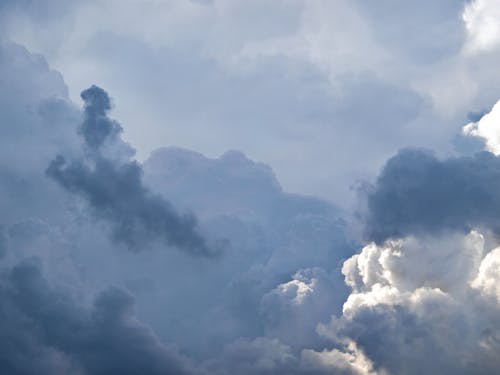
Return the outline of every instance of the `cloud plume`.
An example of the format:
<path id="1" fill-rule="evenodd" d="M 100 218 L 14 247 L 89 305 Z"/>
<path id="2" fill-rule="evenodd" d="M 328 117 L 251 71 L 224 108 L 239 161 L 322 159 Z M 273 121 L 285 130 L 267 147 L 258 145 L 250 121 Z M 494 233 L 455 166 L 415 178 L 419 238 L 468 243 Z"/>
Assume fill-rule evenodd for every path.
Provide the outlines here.
<path id="1" fill-rule="evenodd" d="M 142 168 L 139 163 L 129 158 L 123 159 L 123 150 L 130 152 L 130 147 L 118 138 L 122 128 L 118 123 L 108 117 L 107 113 L 111 107 L 110 99 L 107 93 L 97 86 L 93 86 L 82 92 L 81 97 L 85 101 L 83 122 L 78 129 L 84 139 L 86 148 L 82 158 L 68 161 L 60 155 L 52 161 L 46 171 L 47 175 L 56 181 L 64 189 L 85 199 L 97 217 L 107 220 L 111 225 L 113 239 L 134 250 L 138 250 L 151 244 L 152 240 L 160 240 L 170 246 L 175 246 L 193 254 L 210 255 L 212 251 L 203 237 L 198 231 L 197 222 L 192 214 L 179 214 L 170 203 L 144 186 L 142 179 Z"/>

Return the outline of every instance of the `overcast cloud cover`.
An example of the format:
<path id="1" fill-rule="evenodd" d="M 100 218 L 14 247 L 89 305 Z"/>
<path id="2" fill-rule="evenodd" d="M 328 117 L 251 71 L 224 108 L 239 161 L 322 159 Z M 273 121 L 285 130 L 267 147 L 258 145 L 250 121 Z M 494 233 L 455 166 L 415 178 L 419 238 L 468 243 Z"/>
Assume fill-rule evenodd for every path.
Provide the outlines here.
<path id="1" fill-rule="evenodd" d="M 387 1 L 303 1 L 164 0 L 4 1 L 0 1 L 0 339 L 0 372 L 7 374 L 202 374 L 206 375 L 303 374 L 390 375 L 423 374 L 498 374 L 500 370 L 500 142 L 500 4 L 499 0 Z"/>

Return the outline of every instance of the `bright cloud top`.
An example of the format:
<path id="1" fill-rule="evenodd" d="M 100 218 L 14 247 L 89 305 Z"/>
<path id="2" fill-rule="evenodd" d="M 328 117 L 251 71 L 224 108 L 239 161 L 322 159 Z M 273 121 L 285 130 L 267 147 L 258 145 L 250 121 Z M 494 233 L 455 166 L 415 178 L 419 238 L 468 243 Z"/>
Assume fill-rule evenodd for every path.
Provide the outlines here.
<path id="1" fill-rule="evenodd" d="M 500 365 L 498 357 L 500 330 L 500 305 L 498 297 L 500 249 L 485 249 L 483 235 L 473 231 L 466 236 L 456 235 L 428 239 L 408 237 L 379 246 L 371 244 L 363 248 L 360 254 L 354 256 L 345 262 L 342 271 L 353 291 L 344 305 L 342 317 L 333 319 L 329 325 L 321 325 L 318 331 L 336 340 L 347 339 L 357 343 L 358 347 L 374 364 L 380 374 L 420 374 L 424 373 L 485 374 L 495 373 Z"/>
<path id="2" fill-rule="evenodd" d="M 492 107 L 491 111 L 483 115 L 478 121 L 469 123 L 463 127 L 463 133 L 468 136 L 478 137 L 484 140 L 487 149 L 496 155 L 500 155 L 500 100 Z"/>
<path id="3" fill-rule="evenodd" d="M 475 0 L 466 5 L 463 14 L 463 18 L 468 34 L 468 44 L 465 46 L 472 52 L 479 52 L 488 51 L 497 47 L 500 43 L 500 3 L 496 0 Z"/>

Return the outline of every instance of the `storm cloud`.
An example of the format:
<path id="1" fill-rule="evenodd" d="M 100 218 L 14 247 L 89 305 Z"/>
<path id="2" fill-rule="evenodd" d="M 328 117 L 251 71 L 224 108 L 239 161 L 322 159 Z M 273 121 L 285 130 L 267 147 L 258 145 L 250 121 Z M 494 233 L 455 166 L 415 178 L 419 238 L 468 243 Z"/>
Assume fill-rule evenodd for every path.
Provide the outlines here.
<path id="1" fill-rule="evenodd" d="M 380 243 L 388 238 L 402 237 L 412 234 L 435 234 L 447 230 L 467 231 L 477 226 L 495 230 L 500 230 L 500 218 L 498 214 L 500 207 L 500 159 L 493 154 L 485 151 L 470 156 L 439 159 L 432 152 L 419 149 L 406 149 L 400 151 L 386 163 L 367 197 L 367 237 Z"/>
<path id="2" fill-rule="evenodd" d="M 111 288 L 99 294 L 90 308 L 78 305 L 71 296 L 52 288 L 44 278 L 36 261 L 25 261 L 10 268 L 2 268 L 0 278 L 0 329 L 3 339 L 0 345 L 0 367 L 4 373 L 47 374 L 182 374 L 193 374 L 195 370 L 189 368 L 189 363 L 177 353 L 161 344 L 149 328 L 136 321 L 133 314 L 133 299 L 128 293 L 116 288 Z"/>
<path id="3" fill-rule="evenodd" d="M 391 0 L 381 2 L 304 0 L 237 2 L 229 0 L 156 2 L 26 0 L 0 3 L 0 335 L 0 372 L 30 374 L 340 375 L 497 374 L 500 367 L 500 258 L 499 235 L 500 183 L 498 102 L 498 36 L 491 32 L 499 26 L 495 1 L 433 0 L 395 6 Z M 362 186 L 364 199 L 355 213 L 357 195 L 351 186 Z"/>
<path id="4" fill-rule="evenodd" d="M 78 129 L 85 142 L 85 158 L 66 161 L 63 156 L 59 156 L 50 163 L 46 173 L 68 191 L 78 195 L 85 199 L 97 217 L 107 220 L 111 225 L 113 239 L 134 250 L 139 250 L 150 245 L 152 240 L 158 239 L 170 246 L 175 246 L 193 254 L 209 255 L 215 250 L 211 250 L 198 230 L 196 218 L 191 214 L 180 215 L 170 203 L 144 186 L 142 182 L 142 168 L 138 162 L 129 159 L 124 161 L 111 159 L 116 154 L 106 155 L 105 147 L 114 151 L 117 146 L 127 151 L 132 152 L 128 146 L 119 137 L 121 126 L 106 115 L 111 108 L 110 99 L 107 93 L 99 87 L 94 86 L 82 92 L 81 97 L 85 101 L 83 122 Z"/>

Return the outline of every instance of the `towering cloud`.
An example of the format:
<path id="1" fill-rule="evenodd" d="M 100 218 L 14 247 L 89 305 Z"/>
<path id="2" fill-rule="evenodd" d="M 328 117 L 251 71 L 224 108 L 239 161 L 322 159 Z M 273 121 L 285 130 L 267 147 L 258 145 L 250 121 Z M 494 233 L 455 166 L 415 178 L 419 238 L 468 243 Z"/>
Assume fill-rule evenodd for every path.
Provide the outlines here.
<path id="1" fill-rule="evenodd" d="M 353 290 L 344 304 L 341 316 L 332 318 L 330 324 L 319 324 L 318 332 L 344 348 L 340 352 L 368 361 L 369 366 L 360 373 L 395 374 L 449 373 L 458 374 L 496 374 L 500 366 L 497 354 L 500 349 L 500 303 L 497 285 L 500 281 L 498 236 L 489 236 L 490 230 L 496 231 L 499 227 L 498 213 L 500 198 L 500 160 L 491 152 L 482 152 L 469 157 L 458 157 L 441 160 L 428 151 L 407 149 L 401 151 L 386 163 L 368 197 L 367 227 L 369 238 L 375 240 L 345 262 L 342 269 L 347 285 Z M 486 115 L 473 127 L 482 134 L 493 134 L 497 125 Z M 317 359 L 325 361 L 340 351 L 337 347 L 331 351 L 313 352 Z M 482 228 L 483 234 L 473 228 Z"/>
<path id="2" fill-rule="evenodd" d="M 23 40 L 65 71 L 71 90 L 43 58 L 15 45 L 0 43 L 0 368 L 0 373 L 43 374 L 327 375 L 498 374 L 500 345 L 500 156 L 499 105 L 472 118 L 464 130 L 466 151 L 486 146 L 486 152 L 440 158 L 423 146 L 450 156 L 450 138 L 469 110 L 481 110 L 497 99 L 498 11 L 494 1 L 424 0 L 412 6 L 382 0 L 371 6 L 360 1 L 276 1 L 271 7 L 265 2 L 200 1 L 84 2 L 45 1 L 42 6 L 27 0 L 0 3 L 0 40 Z M 350 210 L 348 185 L 360 177 L 374 182 L 366 190 L 365 239 L 350 214 L 321 199 L 286 192 L 270 167 L 237 151 L 222 151 L 234 147 L 271 164 L 290 190 L 321 193 Z M 68 99 L 91 80 L 110 87 L 125 108 L 119 115 L 136 124 L 155 124 L 156 128 L 126 128 L 142 154 L 135 160 L 135 150 L 122 139 L 123 127 L 109 115 L 114 104 L 106 91 L 94 85 L 82 92 L 83 110 Z M 215 261 L 206 261 L 220 249 L 210 239 L 223 237 L 230 243 Z M 171 146 L 155 149 L 164 138 L 201 152 Z M 381 161 L 394 153 L 374 180 Z M 148 26 L 136 22 L 139 11 Z M 182 251 L 162 251 L 166 245 Z M 123 245 L 134 251 L 117 251 Z"/>
<path id="3" fill-rule="evenodd" d="M 496 291 L 492 286 L 500 281 L 500 274 L 493 264 L 498 264 L 498 248 L 485 255 L 483 236 L 475 231 L 467 235 L 458 234 L 441 236 L 423 240 L 409 237 L 395 242 L 391 241 L 379 246 L 372 244 L 363 248 L 361 252 L 345 262 L 343 272 L 353 291 L 344 305 L 342 317 L 332 319 L 331 325 L 322 325 L 318 331 L 338 342 L 354 342 L 359 350 L 371 361 L 379 374 L 412 374 L 435 373 L 472 374 L 495 374 L 500 365 L 498 357 L 500 330 L 500 305 L 495 297 Z"/>
<path id="4" fill-rule="evenodd" d="M 99 87 L 94 86 L 82 92 L 81 97 L 85 101 L 83 122 L 79 128 L 79 133 L 83 136 L 85 143 L 84 158 L 67 161 L 61 155 L 52 161 L 47 169 L 47 175 L 56 181 L 65 189 L 84 198 L 88 203 L 95 215 L 106 220 L 111 224 L 113 239 L 126 245 L 131 249 L 138 250 L 151 244 L 153 240 L 160 240 L 169 245 L 178 247 L 193 254 L 210 255 L 212 251 L 198 231 L 196 218 L 190 214 L 179 215 L 170 203 L 148 189 L 142 184 L 142 167 L 135 161 L 130 159 L 128 155 L 133 152 L 128 145 L 122 142 L 119 135 L 122 130 L 120 125 L 108 117 L 107 112 L 111 109 L 110 99 L 106 92 Z"/>

